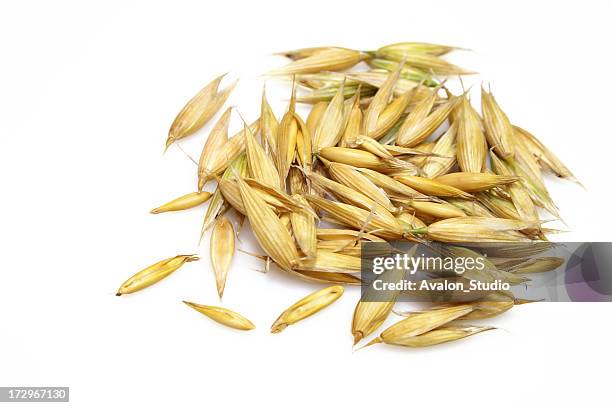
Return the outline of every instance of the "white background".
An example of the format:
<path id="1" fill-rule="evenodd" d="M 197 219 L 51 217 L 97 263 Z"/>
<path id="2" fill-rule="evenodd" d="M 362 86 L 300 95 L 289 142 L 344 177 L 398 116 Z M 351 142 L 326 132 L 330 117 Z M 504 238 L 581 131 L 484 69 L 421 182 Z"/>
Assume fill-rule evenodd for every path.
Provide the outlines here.
<path id="1" fill-rule="evenodd" d="M 258 327 L 248 334 L 223 328 L 183 305 L 181 299 L 218 305 L 206 242 L 198 248 L 197 240 L 204 207 L 176 214 L 150 215 L 147 210 L 193 189 L 196 168 L 176 147 L 161 155 L 167 129 L 181 106 L 214 76 L 226 71 L 242 80 L 230 100 L 249 121 L 256 118 L 264 71 L 285 62 L 271 53 L 302 46 L 335 45 L 367 49 L 398 41 L 425 41 L 470 47 L 474 53 L 454 53 L 450 59 L 482 73 L 468 84 L 491 81 L 496 96 L 513 121 L 532 131 L 559 155 L 586 185 L 586 191 L 573 184 L 550 180 L 549 186 L 572 233 L 556 236 L 558 240 L 611 241 L 610 196 L 609 72 L 610 2 L 395 2 L 385 1 L 229 2 L 39 1 L 3 2 L 0 8 L 0 171 L 3 188 L 0 203 L 1 274 L 0 283 L 0 385 L 71 386 L 71 406 L 291 406 L 443 406 L 592 405 L 609 395 L 610 343 L 610 304 L 534 304 L 521 306 L 490 323 L 502 328 L 456 343 L 418 351 L 380 345 L 353 353 L 349 322 L 359 291 L 350 289 L 335 305 L 277 335 L 269 335 L 269 325 L 284 308 L 319 286 L 295 281 L 277 272 L 262 275 L 260 262 L 240 252 L 230 274 L 222 305 L 246 314 Z M 134 272 L 164 257 L 200 251 L 204 260 L 186 266 L 160 284 L 134 295 L 115 298 L 117 286 Z M 284 111 L 288 88 L 269 85 L 277 116 Z M 184 142 L 185 149 L 197 156 L 209 127 Z M 246 231 L 239 247 L 258 251 Z M 240 127 L 239 118 L 233 115 L 232 130 Z"/>

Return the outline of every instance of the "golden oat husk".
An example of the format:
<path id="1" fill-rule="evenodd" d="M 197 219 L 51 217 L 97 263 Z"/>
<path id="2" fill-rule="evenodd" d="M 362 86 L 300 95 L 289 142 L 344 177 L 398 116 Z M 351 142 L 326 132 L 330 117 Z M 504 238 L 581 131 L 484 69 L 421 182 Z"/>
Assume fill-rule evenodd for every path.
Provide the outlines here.
<path id="1" fill-rule="evenodd" d="M 512 306 L 530 302 L 502 295 L 501 297 L 490 295 L 484 298 L 470 303 L 474 308 L 473 311 L 456 319 L 457 321 L 462 320 L 475 320 L 486 319 L 498 316 L 513 308 Z M 451 303 L 442 303 L 444 304 L 439 304 L 432 308 L 432 310 L 444 308 L 458 305 Z M 412 311 L 410 312 L 400 312 L 399 315 L 406 317 L 413 314 L 423 312 L 421 311 Z"/>
<path id="2" fill-rule="evenodd" d="M 296 115 L 296 119 L 298 124 L 298 130 L 296 138 L 296 157 L 299 164 L 302 168 L 306 170 L 310 170 L 313 162 L 313 155 L 312 146 L 311 135 L 306 125 L 300 117 Z"/>
<path id="3" fill-rule="evenodd" d="M 336 248 L 334 251 L 340 254 L 352 256 L 360 258 L 362 255 L 361 249 L 362 251 L 363 244 L 370 241 L 362 240 L 356 243 L 352 242 L 348 242 L 345 246 Z M 385 255 L 396 250 L 389 244 L 385 241 L 375 247 L 368 247 L 369 254 L 372 254 L 374 250 L 382 255 Z M 325 241 L 321 241 L 325 246 Z M 371 264 L 371 261 L 366 261 L 370 264 Z"/>
<path id="4" fill-rule="evenodd" d="M 344 82 L 343 82 L 332 100 L 331 100 L 321 118 L 312 137 L 312 148 L 314 153 L 317 153 L 321 148 L 335 146 L 339 141 L 342 136 L 344 117 L 344 96 L 343 92 L 344 88 Z"/>
<path id="5" fill-rule="evenodd" d="M 496 208 L 501 214 L 505 209 L 507 218 L 512 217 L 516 219 L 539 220 L 539 215 L 537 209 L 534 204 L 529 193 L 522 184 L 518 183 L 507 186 L 506 191 L 509 192 L 511 204 L 507 201 L 500 198 L 489 197 L 488 200 L 496 204 Z M 522 231 L 529 235 L 536 236 L 541 239 L 546 239 L 545 234 L 545 229 L 539 228 Z"/>
<path id="6" fill-rule="evenodd" d="M 376 126 L 373 130 L 368 133 L 370 137 L 376 140 L 380 139 L 384 136 L 399 122 L 404 115 L 406 110 L 410 105 L 410 103 L 414 100 L 417 93 L 417 88 L 413 88 L 408 90 L 390 102 L 379 115 Z"/>
<path id="7" fill-rule="evenodd" d="M 346 229 L 326 228 L 317 228 L 317 238 L 320 240 L 347 240 L 362 239 L 367 240 L 373 242 L 379 242 L 383 243 L 387 241 L 374 235 L 359 231 Z"/>
<path id="8" fill-rule="evenodd" d="M 422 168 L 423 175 L 428 178 L 435 178 L 443 175 L 447 173 L 452 169 L 456 162 L 456 131 L 457 127 L 454 122 L 445 133 L 438 138 L 432 150 L 433 155 L 434 154 L 438 156 L 429 156 L 425 161 Z"/>
<path id="9" fill-rule="evenodd" d="M 571 171 L 565 166 L 561 160 L 531 133 L 520 127 L 514 125 L 514 135 L 523 141 L 527 149 L 540 164 L 554 173 L 559 177 L 581 184 L 580 183 Z"/>
<path id="10" fill-rule="evenodd" d="M 457 157 L 457 161 L 461 170 L 465 172 L 482 172 L 485 166 L 487 150 L 487 145 L 485 137 L 481 127 L 480 119 L 477 113 L 475 112 L 465 94 L 462 98 L 462 104 L 457 108 L 461 110 L 457 120 L 457 148 L 456 153 Z"/>
<path id="11" fill-rule="evenodd" d="M 177 255 L 177 256 L 160 261 L 140 271 L 124 282 L 117 291 L 116 296 L 119 296 L 136 292 L 150 286 L 166 277 L 178 269 L 187 262 L 191 262 L 199 260 L 199 257 L 195 255 Z"/>
<path id="12" fill-rule="evenodd" d="M 318 250 L 315 257 L 311 258 L 300 259 L 299 263 L 295 268 L 296 270 L 305 271 L 327 272 L 344 273 L 353 273 L 357 274 L 361 272 L 361 259 L 357 256 L 353 256 L 325 250 Z"/>
<path id="13" fill-rule="evenodd" d="M 326 110 L 327 110 L 328 102 L 322 101 L 314 104 L 308 116 L 306 121 L 306 125 L 311 135 L 314 134 Z"/>
<path id="14" fill-rule="evenodd" d="M 315 258 L 317 255 L 317 245 L 316 222 L 314 215 L 306 211 L 294 211 L 289 214 L 291 222 L 291 226 L 297 243 L 301 251 L 305 254 L 307 258 Z M 291 197 L 297 202 L 299 202 L 306 207 L 310 207 L 308 203 L 301 195 L 296 194 Z"/>
<path id="15" fill-rule="evenodd" d="M 206 182 L 213 179 L 220 174 L 239 156 L 244 152 L 245 146 L 245 134 L 244 130 L 241 130 L 224 144 L 219 151 L 214 157 L 211 163 L 205 165 L 206 169 L 211 169 L 202 172 L 198 171 L 198 186 L 204 186 Z M 259 118 L 249 126 L 250 131 L 254 134 L 259 131 Z"/>
<path id="16" fill-rule="evenodd" d="M 470 216 L 487 217 L 495 217 L 495 215 L 485 206 L 481 203 L 477 201 L 465 199 L 457 198 L 447 198 L 446 201 L 451 204 L 460 209 L 468 215 Z"/>
<path id="17" fill-rule="evenodd" d="M 418 42 L 398 42 L 400 43 L 395 43 L 384 46 L 375 51 L 376 55 L 384 56 L 389 53 L 396 54 L 404 54 L 405 57 L 410 57 L 413 53 L 426 54 L 437 56 L 441 56 L 455 50 L 466 50 L 463 48 L 450 46 L 430 43 Z"/>
<path id="18" fill-rule="evenodd" d="M 530 146 L 530 142 L 526 138 L 520 134 L 520 132 L 516 126 L 513 126 L 513 140 L 515 144 L 515 157 L 513 159 L 508 161 L 519 165 L 520 167 L 524 167 L 527 172 L 541 183 L 544 183 L 543 174 L 543 170 L 546 166 L 542 164 L 538 157 L 532 152 L 533 146 Z"/>
<path id="19" fill-rule="evenodd" d="M 404 65 L 404 66 L 401 70 L 400 77 L 415 82 L 420 82 L 429 87 L 434 87 L 439 84 L 431 78 L 431 75 L 418 68 Z M 373 58 L 366 61 L 369 66 L 377 70 L 381 69 L 387 71 L 394 71 L 397 67 L 399 63 L 395 61 L 388 60 L 380 58 Z"/>
<path id="20" fill-rule="evenodd" d="M 515 159 L 514 161 L 508 163 L 509 166 L 514 173 L 521 178 L 521 182 L 529 194 L 534 204 L 535 204 L 543 208 L 558 219 L 561 219 L 559 212 L 547 189 L 542 180 L 538 175 L 533 173 L 529 168 L 519 161 Z"/>
<path id="21" fill-rule="evenodd" d="M 461 102 L 458 107 L 449 115 L 449 124 L 453 124 L 453 123 L 457 122 L 461 114 Z M 469 91 L 464 90 L 462 95 L 461 96 L 453 94 L 446 86 L 443 86 L 442 88 L 445 94 L 447 99 L 449 99 L 453 97 L 458 97 L 462 98 L 462 97 L 466 96 Z"/>
<path id="22" fill-rule="evenodd" d="M 416 146 L 433 134 L 447 118 L 460 101 L 459 98 L 454 97 L 441 105 L 428 115 L 426 118 L 405 130 L 400 129 L 396 139 L 396 143 L 401 146 L 412 147 Z"/>
<path id="23" fill-rule="evenodd" d="M 263 184 L 276 188 L 280 188 L 280 183 L 279 174 L 271 158 L 266 153 L 261 145 L 257 141 L 254 136 L 250 131 L 245 123 L 244 125 L 245 143 L 246 152 L 249 172 L 252 178 Z"/>
<path id="24" fill-rule="evenodd" d="M 267 147 L 268 147 L 272 157 L 276 157 L 277 143 L 277 132 L 279 124 L 277 119 L 272 109 L 267 100 L 265 86 L 264 87 L 262 94 L 260 118 L 260 131 L 262 139 Z"/>
<path id="25" fill-rule="evenodd" d="M 480 242 L 531 242 L 528 238 L 518 232 L 519 231 L 532 228 L 538 228 L 540 223 L 535 221 L 482 217 L 461 217 L 445 219 L 431 224 L 423 231 L 430 239 L 442 242 L 453 243 Z"/>
<path id="26" fill-rule="evenodd" d="M 392 310 L 400 291 L 386 291 L 385 299 L 379 299 L 379 291 L 374 288 L 374 283 L 371 283 L 356 306 L 353 315 L 351 330 L 355 344 L 372 333 L 383 324 Z M 405 272 L 400 269 L 391 269 L 384 272 L 379 279 L 385 282 L 399 282 L 404 278 Z M 376 299 L 376 301 L 367 301 L 362 299 Z"/>
<path id="27" fill-rule="evenodd" d="M 412 174 L 416 174 L 418 170 L 413 164 L 403 161 L 397 159 L 389 160 L 382 159 L 372 153 L 363 150 L 341 147 L 327 147 L 319 150 L 319 155 L 325 159 L 331 161 L 351 165 L 355 167 L 360 167 L 367 168 L 381 172 L 388 173 L 400 170 L 404 170 L 408 171 Z"/>
<path id="28" fill-rule="evenodd" d="M 544 183 L 542 172 L 542 167 L 540 163 L 530 150 L 528 143 L 523 137 L 518 134 L 518 130 L 513 125 L 513 139 L 515 146 L 514 145 L 515 150 L 514 161 L 515 162 L 522 167 L 525 167 L 531 176 L 539 180 L 540 183 Z"/>
<path id="29" fill-rule="evenodd" d="M 244 180 L 249 186 L 253 188 L 254 193 L 277 212 L 287 212 L 304 210 L 309 211 L 309 207 L 305 207 L 281 190 L 260 183 L 253 179 L 244 178 Z M 246 209 L 240 193 L 237 181 L 233 178 L 226 180 L 218 179 L 218 184 L 224 197 L 231 205 L 235 210 L 242 214 L 246 215 Z"/>
<path id="30" fill-rule="evenodd" d="M 517 219 L 521 219 L 517 211 L 515 206 L 512 201 L 507 200 L 495 194 L 488 192 L 478 193 L 477 196 L 478 201 L 486 207 L 489 211 L 494 216 L 502 218 Z"/>
<path id="31" fill-rule="evenodd" d="M 565 263 L 565 259 L 558 257 L 543 257 L 537 258 L 530 259 L 524 262 L 509 269 L 509 271 L 517 274 L 538 273 L 547 272 L 552 271 L 558 268 Z"/>
<path id="32" fill-rule="evenodd" d="M 225 326 L 240 330 L 250 330 L 255 329 L 255 325 L 249 320 L 243 316 L 235 312 L 228 309 L 216 306 L 212 306 L 197 304 L 192 302 L 182 301 L 188 306 L 215 321 Z"/>
<path id="33" fill-rule="evenodd" d="M 276 215 L 259 195 L 239 176 L 235 174 L 238 184 L 242 201 L 244 205 L 248 219 L 256 239 L 267 255 L 283 270 L 290 271 L 299 257 L 297 248 L 289 232 Z"/>
<path id="34" fill-rule="evenodd" d="M 343 106 L 343 116 L 341 132 L 339 142 L 341 141 L 349 122 L 349 118 L 351 113 L 355 107 L 360 107 L 361 102 L 360 91 L 350 97 L 344 99 Z M 358 86 L 361 87 L 360 83 Z"/>
<path id="35" fill-rule="evenodd" d="M 400 156 L 404 158 L 412 163 L 418 163 L 422 166 L 429 157 L 441 157 L 446 158 L 446 156 L 435 153 L 433 153 L 433 149 L 435 146 L 435 142 L 426 142 L 416 146 L 415 148 L 410 148 L 394 145 L 384 145 L 386 150 L 391 154 L 396 157 Z"/>
<path id="36" fill-rule="evenodd" d="M 394 161 L 395 157 L 388 149 L 385 145 L 380 144 L 379 142 L 372 138 L 367 136 L 357 136 L 353 141 L 352 148 L 356 148 L 367 151 L 385 160 Z"/>
<path id="37" fill-rule="evenodd" d="M 532 199 L 533 203 L 545 209 L 551 214 L 560 219 L 557 207 L 550 196 L 544 183 L 540 169 L 536 160 L 528 151 L 525 141 L 517 135 L 515 130 L 515 155 L 514 160 L 505 161 L 506 166 L 515 174 L 521 178 L 521 183 L 525 188 Z"/>
<path id="38" fill-rule="evenodd" d="M 336 220 L 357 229 L 365 231 L 384 238 L 398 239 L 403 235 L 402 227 L 395 218 L 382 217 L 375 212 L 368 211 L 351 205 L 324 199 L 315 195 L 306 195 L 305 197 L 315 208 L 328 213 Z"/>
<path id="39" fill-rule="evenodd" d="M 318 174 L 323 177 L 329 177 L 327 170 L 324 164 L 323 165 L 324 160 L 319 155 L 318 160 L 314 161 L 311 171 Z M 327 194 L 326 190 L 325 190 L 306 179 L 306 182 L 309 188 L 309 193 L 317 195 L 324 198 Z"/>
<path id="40" fill-rule="evenodd" d="M 326 251 L 354 257 L 361 257 L 361 246 L 362 242 L 353 239 L 349 240 L 321 241 L 317 242 L 317 249 L 321 251 Z"/>
<path id="41" fill-rule="evenodd" d="M 225 102 L 237 83 L 237 80 L 231 84 L 221 92 L 218 91 L 219 84 L 226 74 L 223 74 L 212 81 L 193 97 L 182 109 L 174 120 L 170 128 L 165 148 L 167 150 L 170 145 L 176 141 L 188 136 L 192 134 L 204 126 L 217 112 Z"/>
<path id="42" fill-rule="evenodd" d="M 344 287 L 337 285 L 325 288 L 315 292 L 305 297 L 292 305 L 279 316 L 273 324 L 271 328 L 271 333 L 279 333 L 290 325 L 298 322 L 314 314 L 333 303 L 341 297 L 344 292 Z"/>
<path id="43" fill-rule="evenodd" d="M 513 308 L 515 304 L 515 300 L 509 299 L 511 300 L 493 300 L 489 301 L 485 300 L 476 302 L 475 305 L 475 310 L 460 318 L 457 320 L 477 320 L 490 318 L 498 316 L 504 313 Z"/>
<path id="44" fill-rule="evenodd" d="M 385 84 L 389 77 L 390 73 L 384 70 L 370 70 L 372 71 L 363 72 L 347 73 L 348 80 L 354 80 L 362 85 L 361 95 L 362 99 L 362 106 L 368 105 L 372 102 L 373 98 L 365 98 L 370 95 L 372 89 L 380 88 Z M 410 90 L 412 93 L 409 107 L 412 108 L 420 101 L 430 95 L 432 91 L 427 87 L 419 87 L 420 81 L 413 81 L 404 78 L 400 76 L 397 80 L 393 89 L 393 93 L 395 97 L 400 97 Z"/>
<path id="45" fill-rule="evenodd" d="M 339 183 L 314 173 L 311 173 L 306 176 L 314 183 L 336 197 L 341 201 L 361 208 L 368 211 L 374 211 L 377 217 L 388 220 L 389 222 L 393 223 L 394 217 L 390 210 L 371 199 L 358 191 Z"/>
<path id="46" fill-rule="evenodd" d="M 435 157 L 440 155 L 432 153 L 431 149 L 427 150 L 421 150 L 414 148 L 409 148 L 401 146 L 393 145 L 383 144 L 378 141 L 374 142 L 383 149 L 389 154 L 394 157 L 406 157 L 410 158 L 419 157 Z M 433 148 L 434 143 L 430 143 Z"/>
<path id="47" fill-rule="evenodd" d="M 406 338 L 388 343 L 390 344 L 408 347 L 427 347 L 444 343 L 458 340 L 486 331 L 496 329 L 493 327 L 470 326 L 454 325 L 445 325 L 420 335 Z"/>
<path id="48" fill-rule="evenodd" d="M 334 97 L 337 92 L 338 86 L 328 87 L 314 90 L 306 94 L 302 94 L 296 98 L 297 102 L 311 104 L 315 104 L 321 102 L 329 102 Z M 345 85 L 344 90 L 344 97 L 349 98 L 358 94 L 362 97 L 369 97 L 375 94 L 377 88 L 367 85 L 360 84 L 358 85 Z M 366 102 L 362 98 L 362 103 Z"/>
<path id="49" fill-rule="evenodd" d="M 339 144 L 340 147 L 354 147 L 354 143 L 360 133 L 363 117 L 363 113 L 360 106 L 360 97 L 358 92 L 355 98 L 347 116 L 345 128 Z"/>
<path id="50" fill-rule="evenodd" d="M 294 158 L 297 141 L 298 127 L 298 122 L 296 118 L 295 109 L 296 100 L 295 97 L 296 87 L 294 82 L 292 90 L 291 98 L 288 109 L 281 120 L 277 133 L 277 152 L 276 163 L 280 179 L 281 188 L 285 188 L 287 175 Z"/>
<path id="51" fill-rule="evenodd" d="M 378 55 L 388 60 L 401 61 L 405 59 L 406 65 L 412 66 L 423 70 L 427 72 L 432 72 L 437 75 L 469 75 L 474 74 L 477 72 L 466 70 L 436 56 L 427 54 L 411 53 L 407 57 L 401 52 L 387 52 L 383 55 Z"/>
<path id="52" fill-rule="evenodd" d="M 303 172 L 299 169 L 295 167 L 291 167 L 289 171 L 288 177 L 289 185 L 289 190 L 292 195 L 300 194 L 298 195 L 304 194 L 309 192 L 309 188 L 305 177 Z"/>
<path id="53" fill-rule="evenodd" d="M 533 172 L 531 166 L 528 161 L 533 161 L 537 165 L 531 156 L 527 154 L 530 160 L 524 160 L 525 153 L 521 147 L 522 143 L 516 142 L 515 156 L 512 160 L 504 161 L 499 158 L 498 162 L 502 162 L 509 171 L 521 178 L 520 182 L 529 194 L 534 204 L 546 209 L 552 214 L 558 215 L 556 206 L 550 197 L 543 180 L 541 172 L 538 167 L 537 172 Z M 503 196 L 505 192 L 496 188 L 496 193 Z M 510 198 L 509 194 L 506 194 L 506 198 Z"/>
<path id="54" fill-rule="evenodd" d="M 356 147 L 369 152 L 389 162 L 397 162 L 398 160 L 402 160 L 407 157 L 409 160 L 416 156 L 431 156 L 432 153 L 415 149 L 392 145 L 385 145 L 370 137 L 361 135 L 356 138 L 352 147 Z"/>
<path id="55" fill-rule="evenodd" d="M 392 204 L 386 193 L 355 167 L 340 163 L 331 162 L 327 167 L 330 175 L 334 180 L 354 190 L 358 191 L 386 209 L 391 212 L 396 212 L 397 210 Z"/>
<path id="56" fill-rule="evenodd" d="M 228 130 L 232 107 L 229 107 L 223 114 L 211 131 L 207 139 L 200 156 L 198 166 L 198 191 L 201 191 L 204 186 L 205 182 L 209 180 L 213 174 L 216 158 L 221 152 L 228 142 Z"/>
<path id="57" fill-rule="evenodd" d="M 205 232 L 211 227 L 212 227 L 217 219 L 228 211 L 232 209 L 231 204 L 225 200 L 223 196 L 219 187 L 217 187 L 214 194 L 210 204 L 209 204 L 201 229 L 200 234 L 199 243 L 201 243 L 204 237 Z M 240 226 L 242 226 L 243 219 L 240 222 Z M 241 216 L 241 213 L 236 213 Z"/>
<path id="58" fill-rule="evenodd" d="M 392 248 L 386 241 L 376 237 L 379 240 L 373 240 L 364 238 L 364 235 L 372 235 L 370 234 L 365 234 L 355 230 L 355 233 L 361 234 L 354 238 L 350 238 L 331 240 L 330 239 L 324 240 L 319 240 L 317 243 L 317 249 L 320 250 L 359 258 L 361 254 L 362 243 L 375 242 L 382 244 L 376 247 L 376 249 L 382 251 L 384 255 L 391 252 Z"/>
<path id="59" fill-rule="evenodd" d="M 292 237 L 294 236 L 294 232 L 293 231 L 291 222 L 290 213 L 283 213 L 279 215 L 279 218 L 281 222 L 285 227 Z"/>
<path id="60" fill-rule="evenodd" d="M 431 331 L 455 320 L 471 312 L 474 308 L 471 304 L 466 304 L 439 309 L 431 310 L 409 316 L 384 330 L 379 336 L 366 345 L 367 346 L 378 343 L 382 343 L 396 345 L 405 345 L 410 343 L 411 339 L 415 337 Z"/>
<path id="61" fill-rule="evenodd" d="M 402 134 L 409 130 L 428 116 L 432 109 L 437 98 L 437 92 L 440 87 L 436 87 L 430 95 L 418 102 L 410 112 L 402 124 L 398 133 L 397 140 L 402 141 Z M 404 143 L 397 143 L 400 144 Z"/>
<path id="62" fill-rule="evenodd" d="M 514 183 L 510 185 L 506 189 L 510 196 L 517 212 L 518 218 L 522 219 L 537 220 L 539 219 L 537 211 L 530 196 L 521 183 Z M 498 158 L 494 152 L 491 152 L 491 166 L 496 173 L 505 176 L 509 176 L 513 174 L 512 170 L 506 164 L 502 159 Z"/>
<path id="63" fill-rule="evenodd" d="M 222 155 L 219 156 L 219 160 L 215 167 L 215 174 L 218 174 L 225 170 L 233 160 L 245 151 L 245 141 L 246 131 L 242 129 L 229 139 L 227 143 L 222 150 Z M 259 117 L 248 126 L 248 131 L 252 134 L 257 134 L 260 129 L 260 121 Z"/>
<path id="64" fill-rule="evenodd" d="M 326 251 L 330 252 L 346 254 L 344 251 L 346 249 L 352 247 L 359 247 L 362 241 L 357 237 L 353 238 L 333 239 L 317 240 L 317 249 Z M 347 254 L 348 255 L 357 256 L 352 254 Z"/>
<path id="65" fill-rule="evenodd" d="M 316 271 L 294 271 L 294 275 L 303 279 L 310 282 L 331 284 L 354 285 L 361 285 L 361 279 L 350 274 L 344 273 L 314 272 Z"/>
<path id="66" fill-rule="evenodd" d="M 466 217 L 467 215 L 460 209 L 448 203 L 444 203 L 420 201 L 409 200 L 401 202 L 416 212 L 417 215 L 424 215 L 439 219 L 442 219 L 458 217 Z"/>
<path id="67" fill-rule="evenodd" d="M 360 84 L 355 80 L 350 80 L 346 81 L 345 74 L 333 72 L 319 72 L 321 73 L 295 75 L 296 82 L 302 87 L 309 89 L 322 89 L 339 88 L 343 81 L 347 86 L 357 86 Z"/>
<path id="68" fill-rule="evenodd" d="M 349 68 L 355 65 L 364 59 L 366 55 L 358 51 L 342 48 L 324 48 L 313 54 L 294 61 L 279 69 L 268 72 L 268 75 L 287 75 L 298 74 L 315 73 L 323 71 L 341 71 Z"/>
<path id="69" fill-rule="evenodd" d="M 400 214 L 396 217 L 399 222 L 404 225 L 409 229 L 416 229 L 423 228 L 427 226 L 427 224 L 419 218 L 418 219 L 415 215 L 408 212 L 405 212 Z"/>
<path id="70" fill-rule="evenodd" d="M 422 224 L 418 223 L 420 224 L 418 225 L 425 226 L 437 221 L 439 219 L 436 219 L 436 218 L 423 213 L 422 213 L 420 214 L 419 215 L 419 220 Z M 407 214 L 411 215 L 413 211 L 409 210 L 408 209 Z M 403 225 L 409 225 L 409 223 L 403 223 Z M 416 228 L 418 227 L 413 227 Z"/>
<path id="71" fill-rule="evenodd" d="M 423 167 L 428 158 L 432 153 L 435 146 L 435 142 L 425 142 L 415 146 L 415 150 L 422 152 L 423 154 L 419 156 L 414 156 L 406 159 L 411 163 L 420 168 Z"/>
<path id="72" fill-rule="evenodd" d="M 218 216 L 224 213 L 224 208 L 226 209 L 230 206 L 225 200 L 219 186 L 217 186 L 206 212 L 201 230 L 200 239 L 202 239 L 206 230 L 212 226 Z M 247 168 L 246 155 L 242 154 L 232 162 L 232 163 L 224 172 L 221 178 L 222 180 L 226 180 L 231 177 L 233 169 L 239 174 L 244 177 L 247 175 L 248 170 Z"/>
<path id="73" fill-rule="evenodd" d="M 479 192 L 489 190 L 498 186 L 511 184 L 519 180 L 519 177 L 512 175 L 499 175 L 488 173 L 482 173 L 458 172 L 456 173 L 451 173 L 437 177 L 435 180 L 444 184 L 452 186 L 466 192 Z"/>
<path id="74" fill-rule="evenodd" d="M 174 211 L 178 211 L 187 209 L 195 207 L 200 205 L 204 203 L 209 200 L 212 195 L 212 193 L 205 191 L 200 192 L 192 192 L 177 198 L 165 204 L 150 211 L 151 214 L 157 214 L 165 212 Z"/>
<path id="75" fill-rule="evenodd" d="M 299 165 L 304 169 L 309 169 L 312 165 L 312 147 L 310 139 L 310 134 L 305 135 L 300 128 L 297 134 L 295 147 L 296 155 L 296 159 Z M 291 168 L 289 168 L 289 173 L 291 172 Z M 286 175 L 289 177 L 289 174 Z"/>
<path id="76" fill-rule="evenodd" d="M 424 194 L 441 197 L 472 198 L 472 195 L 457 188 L 438 181 L 416 176 L 404 175 L 394 176 L 394 179 Z"/>
<path id="77" fill-rule="evenodd" d="M 407 159 L 411 161 L 415 159 L 421 159 L 425 160 L 429 157 L 435 157 L 440 155 L 431 152 L 435 146 L 435 142 L 426 142 L 418 145 L 415 148 L 394 145 L 390 145 L 386 144 L 385 149 L 394 156 L 406 156 Z"/>
<path id="78" fill-rule="evenodd" d="M 213 271 L 215 275 L 215 279 L 218 293 L 220 300 L 223 296 L 224 290 L 228 273 L 230 268 L 235 251 L 235 236 L 234 227 L 227 217 L 223 216 L 216 221 L 212 233 L 210 243 L 210 257 Z"/>
<path id="79" fill-rule="evenodd" d="M 239 187 L 237 181 L 233 178 L 225 180 L 219 179 L 218 182 L 218 186 L 222 194 L 225 201 L 236 211 L 241 214 L 246 214 L 246 210 L 241 196 Z M 271 205 L 271 203 L 265 200 L 263 196 L 259 196 L 265 201 L 267 205 Z M 275 208 L 278 212 L 281 209 Z M 259 195 L 259 191 L 254 193 Z M 282 208 L 283 210 L 287 210 L 286 208 Z"/>
<path id="80" fill-rule="evenodd" d="M 357 168 L 358 171 L 370 180 L 376 185 L 386 191 L 390 198 L 397 199 L 395 198 L 404 199 L 412 199 L 429 200 L 429 197 L 418 191 L 396 180 L 391 177 L 373 170 L 365 168 Z"/>
<path id="81" fill-rule="evenodd" d="M 510 159 L 514 156 L 514 150 L 513 131 L 512 126 L 508 118 L 498 104 L 495 98 L 491 92 L 487 92 L 481 86 L 481 108 L 483 116 L 483 124 L 486 131 L 485 135 L 489 144 L 494 151 L 505 160 Z"/>
<path id="82" fill-rule="evenodd" d="M 362 125 L 362 132 L 367 136 L 372 136 L 378 127 L 379 117 L 389 104 L 393 95 L 393 91 L 400 74 L 403 63 L 400 63 L 396 69 L 396 70 L 389 74 L 382 85 L 381 85 L 373 98 L 364 114 Z"/>
<path id="83" fill-rule="evenodd" d="M 237 224 L 236 238 L 238 238 L 239 237 L 243 227 L 244 227 L 244 223 L 246 219 L 246 216 L 243 214 L 236 212 Z"/>

